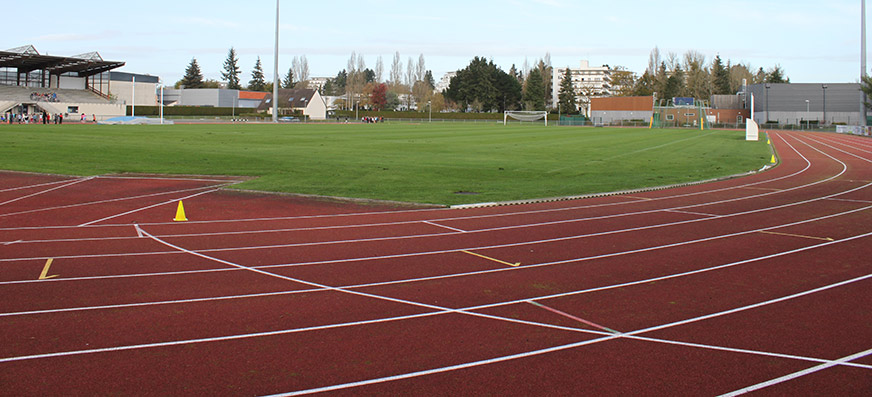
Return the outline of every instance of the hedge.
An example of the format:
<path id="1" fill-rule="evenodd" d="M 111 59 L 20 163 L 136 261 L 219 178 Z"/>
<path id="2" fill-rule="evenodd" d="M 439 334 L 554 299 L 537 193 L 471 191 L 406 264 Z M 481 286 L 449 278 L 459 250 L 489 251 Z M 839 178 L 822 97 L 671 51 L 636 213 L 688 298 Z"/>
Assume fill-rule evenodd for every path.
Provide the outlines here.
<path id="1" fill-rule="evenodd" d="M 164 116 L 224 116 L 259 115 L 254 109 L 244 108 L 220 107 L 174 106 L 164 106 Z M 160 116 L 160 106 L 136 106 L 136 116 Z M 128 116 L 132 115 L 132 106 L 127 106 L 126 112 Z"/>
<path id="2" fill-rule="evenodd" d="M 427 119 L 431 117 L 430 112 L 406 111 L 367 111 L 361 110 L 356 113 L 354 111 L 336 110 L 333 117 L 343 118 L 347 117 L 351 119 L 358 117 L 382 117 L 386 119 Z M 447 119 L 468 120 L 476 119 L 477 120 L 502 120 L 504 116 L 503 113 L 467 113 L 455 112 L 437 113 L 433 112 L 431 118 L 443 120 Z M 557 114 L 548 114 L 549 120 L 557 120 Z"/>

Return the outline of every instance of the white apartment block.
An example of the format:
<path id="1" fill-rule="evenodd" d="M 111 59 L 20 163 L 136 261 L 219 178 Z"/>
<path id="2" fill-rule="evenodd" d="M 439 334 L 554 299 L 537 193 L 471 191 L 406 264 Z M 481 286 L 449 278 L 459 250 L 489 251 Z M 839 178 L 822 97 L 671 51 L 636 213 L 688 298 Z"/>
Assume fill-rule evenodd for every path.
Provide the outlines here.
<path id="1" fill-rule="evenodd" d="M 445 74 L 440 80 L 440 81 L 435 84 L 434 91 L 436 93 L 440 93 L 449 88 L 450 84 L 450 80 L 457 75 L 457 71 L 453 71 Z"/>
<path id="2" fill-rule="evenodd" d="M 574 91 L 576 92 L 576 102 L 579 106 L 584 114 L 589 114 L 590 98 L 599 97 L 611 96 L 611 70 L 609 66 L 605 65 L 597 67 L 591 67 L 588 60 L 581 60 L 579 68 L 570 68 Z M 560 83 L 566 71 L 567 67 L 559 68 L 555 67 L 552 76 L 552 103 L 556 105 L 559 101 L 558 97 L 560 90 Z"/>

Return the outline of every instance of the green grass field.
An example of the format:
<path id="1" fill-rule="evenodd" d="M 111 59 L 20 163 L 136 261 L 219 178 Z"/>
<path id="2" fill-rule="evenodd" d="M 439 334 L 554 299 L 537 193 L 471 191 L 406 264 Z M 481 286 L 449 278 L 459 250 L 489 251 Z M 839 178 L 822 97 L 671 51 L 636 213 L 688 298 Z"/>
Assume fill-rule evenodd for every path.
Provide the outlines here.
<path id="1" fill-rule="evenodd" d="M 323 125 L 283 124 L 279 125 L 177 125 L 173 126 L 23 125 L 0 125 L 0 169 L 79 175 L 94 175 L 125 172 L 140 173 L 234 175 L 259 177 L 235 187 L 244 189 L 441 204 L 473 203 L 586 194 L 701 180 L 759 169 L 769 161 L 770 152 L 765 142 L 745 142 L 743 132 L 725 131 L 587 128 L 484 124 L 431 124 Z"/>

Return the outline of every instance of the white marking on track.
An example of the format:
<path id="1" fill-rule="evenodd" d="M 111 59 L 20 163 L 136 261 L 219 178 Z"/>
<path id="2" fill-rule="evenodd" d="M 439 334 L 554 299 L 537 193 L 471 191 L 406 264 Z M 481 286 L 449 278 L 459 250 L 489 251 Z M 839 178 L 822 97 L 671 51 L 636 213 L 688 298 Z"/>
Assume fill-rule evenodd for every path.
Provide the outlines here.
<path id="1" fill-rule="evenodd" d="M 94 179 L 94 177 L 89 177 L 80 179 L 52 188 L 48 189 L 35 193 L 27 195 L 0 203 L 0 206 L 30 198 L 47 193 L 77 184 Z"/>
<path id="2" fill-rule="evenodd" d="M 439 224 L 429 221 L 424 221 L 421 223 L 423 223 L 431 225 L 450 230 L 462 233 L 467 233 L 468 231 Z"/>
<path id="3" fill-rule="evenodd" d="M 145 210 L 173 203 L 183 200 L 198 196 L 215 192 L 221 189 L 212 189 L 210 190 L 190 195 L 181 198 L 177 198 L 156 204 L 136 209 L 122 213 L 103 218 L 82 224 L 79 225 L 79 227 L 89 226 L 100 222 L 131 214 Z"/>
<path id="4" fill-rule="evenodd" d="M 210 186 L 195 188 L 171 191 L 135 196 L 124 197 L 120 198 L 103 200 L 67 205 L 43 208 L 4 214 L 0 214 L 0 217 L 4 217 L 56 210 L 74 208 L 84 206 L 102 204 L 113 202 L 125 201 L 164 195 L 182 193 L 192 191 L 215 188 L 221 186 L 227 186 L 225 185 L 218 185 L 216 186 Z"/>
<path id="5" fill-rule="evenodd" d="M 785 382 L 826 369 L 871 355 L 872 355 L 872 349 L 871 349 L 851 355 L 826 363 L 787 375 L 764 382 L 741 389 L 721 395 L 724 397 L 728 397 L 741 395 L 781 383 Z"/>

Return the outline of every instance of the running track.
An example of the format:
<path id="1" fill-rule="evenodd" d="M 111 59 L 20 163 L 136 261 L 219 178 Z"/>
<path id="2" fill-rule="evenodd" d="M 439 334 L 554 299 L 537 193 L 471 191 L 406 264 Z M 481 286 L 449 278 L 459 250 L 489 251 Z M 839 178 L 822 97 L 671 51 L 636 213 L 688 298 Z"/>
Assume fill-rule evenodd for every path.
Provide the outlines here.
<path id="1" fill-rule="evenodd" d="M 782 395 L 872 395 L 872 139 L 829 134 L 775 132 L 770 135 L 781 162 L 776 168 L 747 177 L 681 188 L 582 200 L 462 210 L 366 207 L 221 190 L 232 178 L 95 177 L 83 178 L 0 172 L 0 385 L 3 395 L 260 395 L 285 394 L 547 395 L 610 394 L 657 395 L 718 395 L 751 392 Z M 189 222 L 172 222 L 178 199 L 183 199 Z"/>

